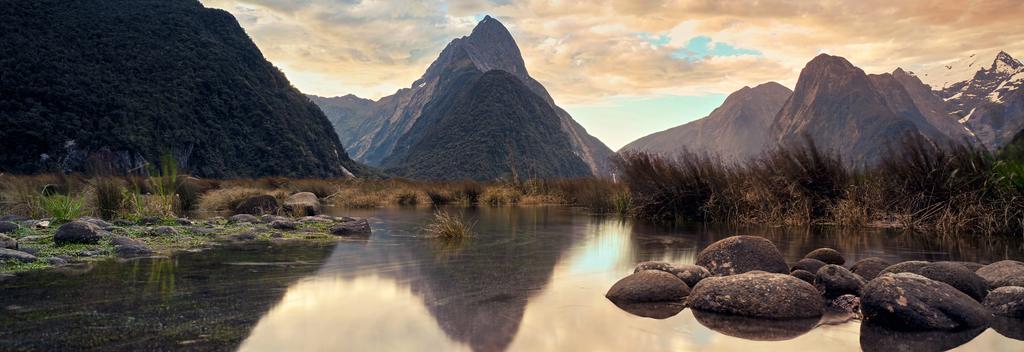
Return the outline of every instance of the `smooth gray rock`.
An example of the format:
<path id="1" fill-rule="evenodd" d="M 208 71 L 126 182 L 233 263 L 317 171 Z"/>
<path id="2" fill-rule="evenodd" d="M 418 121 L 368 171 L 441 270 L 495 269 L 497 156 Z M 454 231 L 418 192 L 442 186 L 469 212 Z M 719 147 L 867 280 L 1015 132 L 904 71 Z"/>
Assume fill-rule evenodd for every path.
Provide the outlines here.
<path id="1" fill-rule="evenodd" d="M 850 269 L 851 272 L 859 275 L 869 281 L 877 277 L 883 270 L 892 265 L 891 263 L 884 259 L 876 257 L 869 257 L 856 262 Z"/>
<path id="2" fill-rule="evenodd" d="M 254 224 L 259 222 L 259 220 L 256 216 L 249 214 L 239 214 L 228 217 L 228 221 L 232 223 L 252 223 Z"/>
<path id="3" fill-rule="evenodd" d="M 0 261 L 12 260 L 16 260 L 25 263 L 31 263 L 37 260 L 36 256 L 28 253 L 12 249 L 0 248 Z"/>
<path id="4" fill-rule="evenodd" d="M 837 250 L 830 248 L 820 248 L 812 251 L 808 253 L 805 257 L 806 258 L 819 260 L 827 264 L 842 265 L 845 263 L 845 258 Z"/>
<path id="5" fill-rule="evenodd" d="M 93 244 L 98 243 L 102 236 L 101 229 L 96 225 L 89 222 L 76 220 L 63 225 L 53 234 L 53 239 L 56 245 L 75 244 Z"/>
<path id="6" fill-rule="evenodd" d="M 16 224 L 12 222 L 4 221 L 0 221 L 0 234 L 7 233 L 12 233 L 16 232 L 19 228 L 20 227 Z"/>
<path id="7" fill-rule="evenodd" d="M 285 210 L 294 216 L 311 216 L 319 214 L 321 211 L 321 205 L 317 196 L 310 192 L 299 192 L 288 197 L 284 203 Z"/>
<path id="8" fill-rule="evenodd" d="M 0 234 L 0 248 L 18 250 L 18 241 L 15 239 L 6 235 Z"/>
<path id="9" fill-rule="evenodd" d="M 717 313 L 769 319 L 789 319 L 819 317 L 822 313 L 823 301 L 814 286 L 791 275 L 754 271 L 741 274 L 719 277 L 710 277 L 703 280 L 694 287 L 688 300 L 689 307 Z"/>
<path id="10" fill-rule="evenodd" d="M 814 285 L 823 296 L 828 299 L 833 299 L 840 296 L 847 295 L 859 296 L 863 287 L 866 283 L 862 278 L 841 266 L 833 264 L 828 264 L 820 269 L 816 274 Z"/>
<path id="11" fill-rule="evenodd" d="M 24 216 L 16 215 L 7 215 L 3 216 L 0 216 L 0 222 L 21 222 L 31 220 L 30 218 Z"/>
<path id="12" fill-rule="evenodd" d="M 79 221 L 83 221 L 91 223 L 103 230 L 108 231 L 112 230 L 114 227 L 114 225 L 108 222 L 101 219 L 87 216 L 83 216 L 78 219 Z"/>
<path id="13" fill-rule="evenodd" d="M 705 268 L 700 266 L 688 264 L 674 264 L 666 262 L 654 261 L 640 262 L 634 269 L 634 273 L 646 270 L 658 270 L 667 272 L 678 277 L 686 283 L 689 287 L 693 287 L 701 280 L 710 276 L 710 272 Z"/>
<path id="14" fill-rule="evenodd" d="M 911 265 L 895 265 L 888 268 L 883 272 L 892 273 L 907 272 L 917 274 L 928 278 L 934 280 L 946 283 L 963 292 L 980 302 L 984 299 L 988 291 L 988 286 L 984 279 L 960 263 L 952 262 L 926 262 L 922 265 L 917 262 L 911 262 Z"/>
<path id="15" fill-rule="evenodd" d="M 701 251 L 697 256 L 695 264 L 705 268 L 714 276 L 723 276 L 739 274 L 756 270 L 775 273 L 789 274 L 789 268 L 781 254 L 772 242 L 762 237 L 754 236 L 732 236 L 713 243 Z"/>
<path id="16" fill-rule="evenodd" d="M 1024 263 L 1012 260 L 1004 260 L 984 266 L 975 272 L 986 281 L 990 289 L 994 289 L 1005 286 L 1019 286 L 1024 287 Z"/>
<path id="17" fill-rule="evenodd" d="M 331 234 L 338 236 L 361 235 L 368 235 L 372 232 L 370 226 L 366 218 L 357 220 L 342 222 L 332 226 L 330 229 Z"/>
<path id="18" fill-rule="evenodd" d="M 861 302 L 865 321 L 891 329 L 911 331 L 920 330 L 945 330 L 968 329 L 988 325 L 990 314 L 984 306 L 966 294 L 947 284 L 912 273 L 886 273 L 871 281 L 864 288 Z"/>
<path id="19" fill-rule="evenodd" d="M 632 274 L 620 280 L 613 285 L 606 294 L 606 298 L 616 303 L 665 302 L 682 302 L 690 292 L 689 287 L 680 279 L 674 275 L 664 271 L 656 270 L 644 270 Z"/>
<path id="20" fill-rule="evenodd" d="M 1016 286 L 1003 286 L 991 291 L 985 298 L 983 304 L 991 310 L 993 314 L 1017 318 L 1024 318 L 1024 287 Z"/>

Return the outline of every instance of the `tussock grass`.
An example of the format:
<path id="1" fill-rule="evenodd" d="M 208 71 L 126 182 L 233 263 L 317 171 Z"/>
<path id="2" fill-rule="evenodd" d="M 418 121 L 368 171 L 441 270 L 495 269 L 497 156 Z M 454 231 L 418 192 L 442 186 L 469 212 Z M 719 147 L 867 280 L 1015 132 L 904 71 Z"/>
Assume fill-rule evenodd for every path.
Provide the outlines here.
<path id="1" fill-rule="evenodd" d="M 472 236 L 472 228 L 475 223 L 470 223 L 461 216 L 450 215 L 446 210 L 435 211 L 433 220 L 424 228 L 427 232 L 441 239 L 463 239 Z"/>

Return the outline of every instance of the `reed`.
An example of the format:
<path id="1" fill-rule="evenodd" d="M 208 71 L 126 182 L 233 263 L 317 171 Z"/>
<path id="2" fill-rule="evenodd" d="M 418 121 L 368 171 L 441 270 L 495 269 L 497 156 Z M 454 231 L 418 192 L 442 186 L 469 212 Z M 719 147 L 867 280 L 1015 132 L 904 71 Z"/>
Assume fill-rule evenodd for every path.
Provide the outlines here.
<path id="1" fill-rule="evenodd" d="M 424 228 L 427 232 L 441 239 L 463 239 L 472 236 L 472 228 L 474 224 L 469 222 L 461 216 L 452 215 L 443 210 L 435 211 L 432 221 Z"/>

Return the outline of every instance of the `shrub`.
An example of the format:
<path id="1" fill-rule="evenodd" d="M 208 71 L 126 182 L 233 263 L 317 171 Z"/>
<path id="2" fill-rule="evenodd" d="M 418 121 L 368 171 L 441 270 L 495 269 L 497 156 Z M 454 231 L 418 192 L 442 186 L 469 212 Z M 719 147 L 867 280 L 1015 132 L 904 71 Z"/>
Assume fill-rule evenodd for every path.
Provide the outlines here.
<path id="1" fill-rule="evenodd" d="M 432 222 L 426 226 L 425 230 L 439 238 L 446 239 L 460 239 L 472 236 L 472 228 L 475 224 L 469 223 L 460 216 L 454 216 L 443 210 L 435 212 Z"/>
<path id="2" fill-rule="evenodd" d="M 107 220 L 111 220 L 115 218 L 120 214 L 124 200 L 123 193 L 123 189 L 117 179 L 110 177 L 97 177 L 94 181 L 96 203 L 95 207 L 98 212 L 100 217 Z"/>
<path id="3" fill-rule="evenodd" d="M 70 221 L 81 217 L 83 213 L 82 211 L 84 202 L 80 197 L 71 196 L 60 194 L 46 195 L 41 197 L 40 204 L 47 214 L 54 222 L 61 223 Z"/>

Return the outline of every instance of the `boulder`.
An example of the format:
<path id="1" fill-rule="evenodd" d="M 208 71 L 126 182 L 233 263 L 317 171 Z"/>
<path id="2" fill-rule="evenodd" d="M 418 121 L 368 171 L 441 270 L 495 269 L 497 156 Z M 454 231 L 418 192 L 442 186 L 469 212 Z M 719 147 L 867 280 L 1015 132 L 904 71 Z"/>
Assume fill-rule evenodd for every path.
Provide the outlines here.
<path id="1" fill-rule="evenodd" d="M 983 304 L 990 309 L 993 314 L 1010 317 L 1019 318 L 1024 318 L 1024 287 L 1016 286 L 1003 286 L 991 291 L 985 298 Z"/>
<path id="2" fill-rule="evenodd" d="M 7 233 L 13 233 L 18 230 L 19 226 L 16 224 L 12 222 L 4 221 L 0 221 L 0 234 Z"/>
<path id="3" fill-rule="evenodd" d="M 0 262 L 10 260 L 14 260 L 19 261 L 25 263 L 31 263 L 36 261 L 37 259 L 34 255 L 24 252 L 12 249 L 0 248 Z"/>
<path id="4" fill-rule="evenodd" d="M 879 273 L 879 276 L 883 274 L 890 273 L 913 273 L 918 271 L 928 265 L 931 262 L 923 261 L 904 261 L 887 267 Z"/>
<path id="5" fill-rule="evenodd" d="M 875 278 L 884 270 L 891 265 L 891 263 L 881 258 L 875 257 L 868 257 L 857 262 L 849 269 L 852 273 L 860 275 L 864 279 L 869 281 Z"/>
<path id="6" fill-rule="evenodd" d="M 83 221 L 91 223 L 103 230 L 108 231 L 112 230 L 114 227 L 114 225 L 108 222 L 101 219 L 87 216 L 83 216 L 78 219 L 79 221 Z"/>
<path id="7" fill-rule="evenodd" d="M 754 236 L 732 236 L 713 243 L 701 251 L 696 258 L 696 265 L 704 267 L 714 276 L 734 275 L 756 270 L 774 273 L 789 274 L 789 268 L 781 254 L 772 242 L 762 237 Z"/>
<path id="8" fill-rule="evenodd" d="M 684 309 L 685 305 L 680 302 L 650 302 L 628 303 L 624 303 L 612 302 L 619 308 L 631 314 L 642 317 L 656 319 L 666 319 L 676 315 Z"/>
<path id="9" fill-rule="evenodd" d="M 689 287 L 680 279 L 674 275 L 664 271 L 656 270 L 644 270 L 632 274 L 620 280 L 613 285 L 606 294 L 606 298 L 617 303 L 664 302 L 682 302 L 690 292 Z"/>
<path id="10" fill-rule="evenodd" d="M 673 264 L 666 262 L 654 261 L 640 262 L 635 268 L 634 273 L 646 270 L 658 270 L 667 272 L 678 277 L 686 283 L 688 287 L 692 287 L 701 280 L 711 275 L 706 268 L 700 266 L 687 264 Z"/>
<path id="11" fill-rule="evenodd" d="M 371 231 L 370 225 L 366 219 L 359 219 L 350 221 L 342 222 L 332 226 L 330 229 L 331 234 L 338 236 L 361 235 L 369 235 Z"/>
<path id="12" fill-rule="evenodd" d="M 812 273 L 817 273 L 819 269 L 827 264 L 819 260 L 811 258 L 803 258 L 793 265 L 790 271 L 803 270 Z"/>
<path id="13" fill-rule="evenodd" d="M 1024 263 L 1012 260 L 1004 260 L 984 266 L 975 272 L 986 281 L 990 289 L 1006 286 L 1020 286 L 1024 287 Z"/>
<path id="14" fill-rule="evenodd" d="M 828 264 L 820 269 L 817 273 L 814 285 L 823 296 L 828 299 L 833 299 L 840 296 L 847 295 L 859 296 L 866 282 L 857 275 L 852 273 L 847 269 L 841 266 L 833 264 Z"/>
<path id="15" fill-rule="evenodd" d="M 920 330 L 944 330 L 969 329 L 988 325 L 989 314 L 985 307 L 966 294 L 945 283 L 937 281 L 912 273 L 886 273 L 871 281 L 864 287 L 861 306 L 865 321 L 891 329 L 911 331 Z"/>
<path id="16" fill-rule="evenodd" d="M 148 248 L 144 242 L 126 237 L 120 236 L 111 239 L 111 244 L 115 246 L 114 250 L 117 255 L 123 257 L 134 257 L 151 255 L 154 252 L 149 248 Z"/>
<path id="17" fill-rule="evenodd" d="M 294 216 L 311 216 L 319 214 L 321 210 L 321 206 L 318 197 L 314 194 L 310 192 L 299 192 L 288 197 L 284 203 L 285 210 Z"/>
<path id="18" fill-rule="evenodd" d="M 790 275 L 795 277 L 808 283 L 813 285 L 817 276 L 809 271 L 797 269 L 790 273 Z"/>
<path id="19" fill-rule="evenodd" d="M 259 220 L 256 216 L 248 214 L 237 214 L 228 218 L 229 223 L 252 223 L 254 224 L 259 222 Z"/>
<path id="20" fill-rule="evenodd" d="M 913 264 L 905 265 L 895 265 L 886 269 L 883 273 L 894 273 L 907 272 L 917 274 L 938 281 L 943 282 L 967 294 L 979 302 L 983 300 L 988 291 L 986 281 L 966 267 L 959 263 L 951 262 L 907 262 Z"/>
<path id="21" fill-rule="evenodd" d="M 830 248 L 820 248 L 812 251 L 808 253 L 805 257 L 806 258 L 819 260 L 827 264 L 842 265 L 845 263 L 845 258 L 837 250 Z"/>
<path id="22" fill-rule="evenodd" d="M 976 271 L 981 268 L 985 266 L 984 265 L 979 263 L 973 262 L 959 261 L 955 261 L 952 263 L 956 263 L 962 265 L 972 272 L 976 272 Z"/>
<path id="23" fill-rule="evenodd" d="M 789 319 L 819 317 L 822 313 L 823 303 L 815 286 L 789 275 L 754 271 L 741 274 L 721 277 L 710 277 L 699 282 L 691 292 L 688 302 L 691 308 L 718 313 L 769 319 Z"/>
<path id="24" fill-rule="evenodd" d="M 270 223 L 271 228 L 282 230 L 295 230 L 298 226 L 296 222 L 289 220 L 276 220 Z"/>
<path id="25" fill-rule="evenodd" d="M 816 327 L 819 321 L 819 317 L 780 320 L 739 316 L 698 310 L 693 310 L 693 315 L 700 324 L 721 334 L 748 340 L 761 341 L 780 341 L 793 339 L 806 333 Z"/>
<path id="26" fill-rule="evenodd" d="M 248 214 L 257 215 L 277 213 L 280 207 L 277 199 L 270 195 L 258 195 L 247 198 L 239 203 L 234 210 L 235 214 Z"/>
<path id="27" fill-rule="evenodd" d="M 6 235 L 0 234 L 0 248 L 16 250 L 18 249 L 18 241 L 15 239 Z"/>
<path id="28" fill-rule="evenodd" d="M 102 235 L 99 227 L 92 223 L 83 221 L 76 220 L 63 225 L 57 230 L 53 236 L 54 243 L 58 245 L 73 244 L 94 244 L 98 243 Z"/>

